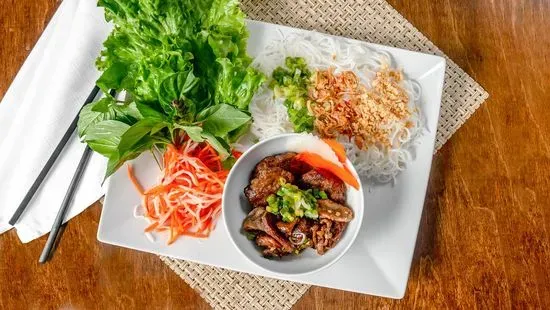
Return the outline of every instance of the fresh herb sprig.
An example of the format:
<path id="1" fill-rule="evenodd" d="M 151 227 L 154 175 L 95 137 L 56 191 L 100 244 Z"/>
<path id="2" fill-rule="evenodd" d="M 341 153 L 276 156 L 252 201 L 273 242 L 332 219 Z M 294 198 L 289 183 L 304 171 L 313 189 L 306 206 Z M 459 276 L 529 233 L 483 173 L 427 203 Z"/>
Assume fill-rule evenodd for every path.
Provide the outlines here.
<path id="1" fill-rule="evenodd" d="M 105 42 L 103 51 L 97 61 L 97 68 L 103 72 L 96 84 L 106 93 L 111 89 L 128 94 L 123 102 L 109 96 L 85 107 L 80 114 L 79 135 L 93 150 L 109 158 L 106 177 L 112 174 L 126 161 L 134 158 L 156 145 L 162 149 L 164 145 L 177 142 L 184 132 L 195 141 L 207 141 L 224 157 L 230 157 L 229 144 L 237 139 L 245 132 L 251 122 L 248 106 L 254 94 L 264 80 L 264 76 L 249 65 L 252 59 L 245 53 L 248 35 L 243 12 L 239 9 L 237 0 L 99 0 L 98 5 L 104 8 L 106 19 L 114 24 L 113 30 Z"/>

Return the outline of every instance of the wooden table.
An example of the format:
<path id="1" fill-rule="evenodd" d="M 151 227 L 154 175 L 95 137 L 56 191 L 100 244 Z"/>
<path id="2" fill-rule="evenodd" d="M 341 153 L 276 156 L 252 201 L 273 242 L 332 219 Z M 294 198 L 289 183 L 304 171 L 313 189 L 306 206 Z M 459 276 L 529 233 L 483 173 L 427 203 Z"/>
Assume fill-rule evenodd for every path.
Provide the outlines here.
<path id="1" fill-rule="evenodd" d="M 531 308 L 550 309 L 550 51 L 550 1 L 537 0 L 448 1 L 421 0 L 409 1 L 390 0 L 391 4 L 488 90 L 492 96 L 453 137 L 435 157 L 406 297 L 399 301 L 314 287 L 297 303 L 296 309 L 404 308 Z M 155 256 L 102 244 L 95 240 L 101 206 L 96 204 L 70 223 L 53 261 L 41 267 L 36 263 L 46 238 L 22 245 L 13 231 L 0 236 L 0 309 L 20 308 L 23 304 L 35 310 L 71 306 L 78 308 L 132 307 L 208 309 L 203 299 Z M 0 14 L 0 95 L 3 95 L 59 3 L 54 0 L 2 0 Z"/>

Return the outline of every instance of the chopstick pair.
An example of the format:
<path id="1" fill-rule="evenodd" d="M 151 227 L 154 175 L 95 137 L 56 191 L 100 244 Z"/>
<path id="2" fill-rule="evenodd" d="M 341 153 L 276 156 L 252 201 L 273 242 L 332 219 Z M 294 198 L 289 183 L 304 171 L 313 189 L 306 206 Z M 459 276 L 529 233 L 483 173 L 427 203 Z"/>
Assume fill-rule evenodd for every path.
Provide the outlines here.
<path id="1" fill-rule="evenodd" d="M 61 139 L 51 155 L 43 168 L 16 210 L 9 221 L 9 225 L 15 225 L 27 207 L 32 198 L 38 189 L 68 141 L 77 127 L 78 119 L 78 113 Z M 95 86 L 90 93 L 87 98 L 83 106 L 93 101 L 97 95 L 99 91 L 99 87 Z"/>
<path id="2" fill-rule="evenodd" d="M 55 245 L 59 240 L 62 229 L 65 216 L 78 184 L 85 170 L 87 163 L 92 151 L 87 145 L 81 158 L 56 217 L 44 248 L 39 259 L 39 263 L 44 263 L 50 258 Z M 24 198 L 9 221 L 10 225 L 15 225 L 27 207 L 32 198 L 45 178 L 71 136 L 76 129 L 78 121 L 78 113 L 77 115 L 67 130 L 43 168 Z M 95 86 L 88 96 L 83 106 L 93 101 L 99 92 L 99 88 Z M 111 91 L 111 95 L 114 95 L 114 91 Z"/>

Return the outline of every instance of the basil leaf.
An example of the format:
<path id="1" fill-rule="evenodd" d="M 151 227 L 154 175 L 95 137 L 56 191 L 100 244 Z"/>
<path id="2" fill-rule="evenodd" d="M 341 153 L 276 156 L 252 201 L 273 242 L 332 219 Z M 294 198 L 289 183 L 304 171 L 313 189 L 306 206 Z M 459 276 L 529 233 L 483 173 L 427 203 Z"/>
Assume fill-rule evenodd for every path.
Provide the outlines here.
<path id="1" fill-rule="evenodd" d="M 130 127 L 128 129 L 121 137 L 120 142 L 118 146 L 118 153 L 121 155 L 130 151 L 135 148 L 135 147 L 141 139 L 150 134 L 152 130 L 155 126 L 159 124 L 159 121 L 155 119 L 144 119 L 139 121 Z"/>
<path id="2" fill-rule="evenodd" d="M 124 162 L 119 160 L 119 158 L 118 154 L 113 154 L 108 159 L 105 175 L 104 179 L 106 179 L 119 169 L 123 164 Z"/>
<path id="3" fill-rule="evenodd" d="M 181 129 L 185 131 L 191 140 L 192 140 L 196 142 L 202 142 L 206 139 L 202 136 L 203 129 L 201 127 L 195 126 L 185 126 L 177 125 L 176 127 Z"/>
<path id="4" fill-rule="evenodd" d="M 196 117 L 196 121 L 203 121 L 208 117 L 217 111 L 222 105 L 214 105 L 202 110 L 202 111 L 199 112 Z"/>
<path id="5" fill-rule="evenodd" d="M 237 159 L 235 157 L 231 156 L 229 157 L 223 161 L 222 160 L 222 165 L 223 169 L 228 170 L 229 170 L 233 167 L 236 162 Z"/>
<path id="6" fill-rule="evenodd" d="M 228 138 L 229 142 L 233 143 L 239 140 L 239 138 L 246 134 L 249 130 L 252 124 L 252 120 L 250 120 L 238 128 L 232 131 L 228 134 Z"/>
<path id="7" fill-rule="evenodd" d="M 185 71 L 174 74 L 166 78 L 161 84 L 159 91 L 159 100 L 163 109 L 167 114 L 172 115 L 177 114 L 177 107 L 174 107 L 174 101 L 183 101 L 183 105 L 189 100 L 185 100 L 185 95 L 190 92 L 198 84 L 199 80 L 193 73 L 192 68 L 189 68 Z M 185 107 L 189 109 L 191 107 Z"/>
<path id="8" fill-rule="evenodd" d="M 117 120 L 127 124 L 131 125 L 143 118 L 143 117 L 137 108 L 135 103 L 132 102 L 128 104 L 122 103 L 118 103 L 113 97 L 109 96 L 87 105 L 80 112 L 78 123 L 78 133 L 80 137 L 84 136 L 90 127 L 99 122 L 106 120 Z"/>
<path id="9" fill-rule="evenodd" d="M 205 132 L 203 131 L 201 135 L 205 139 L 206 139 L 209 144 L 218 152 L 222 160 L 224 160 L 230 155 L 229 150 L 229 146 L 223 140 L 219 139 L 210 133 L 209 132 Z"/>
<path id="10" fill-rule="evenodd" d="M 105 175 L 105 179 L 112 175 L 115 171 L 119 169 L 126 161 L 131 160 L 136 158 L 144 152 L 151 149 L 155 142 L 154 140 L 149 137 L 146 137 L 139 142 L 139 143 L 135 145 L 133 149 L 127 152 L 121 156 L 117 153 L 112 154 L 109 158 Z"/>
<path id="11" fill-rule="evenodd" d="M 79 114 L 79 118 L 77 126 L 78 128 L 78 135 L 82 138 L 86 133 L 90 127 L 99 122 L 106 120 L 111 120 L 115 118 L 115 111 L 99 112 L 93 111 L 94 105 L 97 103 L 90 103 L 83 107 Z"/>
<path id="12" fill-rule="evenodd" d="M 169 127 L 170 124 L 166 122 L 158 122 L 158 123 L 154 125 L 151 129 L 150 134 L 153 135 L 159 132 L 165 128 Z"/>
<path id="13" fill-rule="evenodd" d="M 150 105 L 146 103 L 142 102 L 136 102 L 135 104 L 137 109 L 144 119 L 145 118 L 154 118 L 158 119 L 165 120 L 167 119 L 166 115 L 162 112 L 156 109 Z"/>
<path id="14" fill-rule="evenodd" d="M 116 153 L 122 136 L 130 127 L 130 126 L 122 122 L 114 120 L 105 120 L 96 124 L 87 131 L 85 137 L 86 143 L 95 151 L 107 157 L 111 157 L 112 154 Z"/>
<path id="15" fill-rule="evenodd" d="M 221 104 L 219 108 L 213 113 L 204 120 L 203 125 L 204 130 L 216 136 L 223 137 L 227 136 L 229 132 L 230 132 L 240 127 L 245 124 L 251 120 L 250 116 L 244 112 L 232 106 L 225 104 Z"/>
<path id="16" fill-rule="evenodd" d="M 93 104 L 91 110 L 94 112 L 98 112 L 105 113 L 109 111 L 109 108 L 116 104 L 115 99 L 109 95 L 106 97 L 104 97 L 94 103 Z"/>
<path id="17" fill-rule="evenodd" d="M 115 104 L 112 108 L 115 113 L 115 119 L 123 122 L 130 125 L 144 118 L 141 114 L 137 107 L 135 102 L 131 102 L 127 104 Z"/>

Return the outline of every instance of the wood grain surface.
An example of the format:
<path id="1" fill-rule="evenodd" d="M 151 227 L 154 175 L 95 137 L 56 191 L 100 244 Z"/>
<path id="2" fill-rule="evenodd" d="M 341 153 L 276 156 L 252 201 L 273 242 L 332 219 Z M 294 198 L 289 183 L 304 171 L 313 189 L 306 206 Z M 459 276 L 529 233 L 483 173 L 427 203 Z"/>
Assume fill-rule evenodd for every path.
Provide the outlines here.
<path id="1" fill-rule="evenodd" d="M 480 109 L 453 137 L 434 158 L 430 183 L 406 296 L 403 300 L 392 300 L 316 287 L 312 287 L 296 305 L 296 309 L 410 308 L 441 308 L 550 309 L 550 51 L 550 0 L 460 0 L 417 0 L 411 1 L 389 0 L 391 4 L 464 69 L 486 88 L 492 96 Z M 96 204 L 68 224 L 61 244 L 52 262 L 40 267 L 37 260 L 46 238 L 21 245 L 13 231 L 0 236 L 0 309 L 113 308 L 152 308 L 209 309 L 202 298 L 155 256 L 102 244 L 95 240 L 101 205 Z M 4 93 L 60 2 L 53 0 L 1 0 L 0 8 L 0 97 Z"/>

